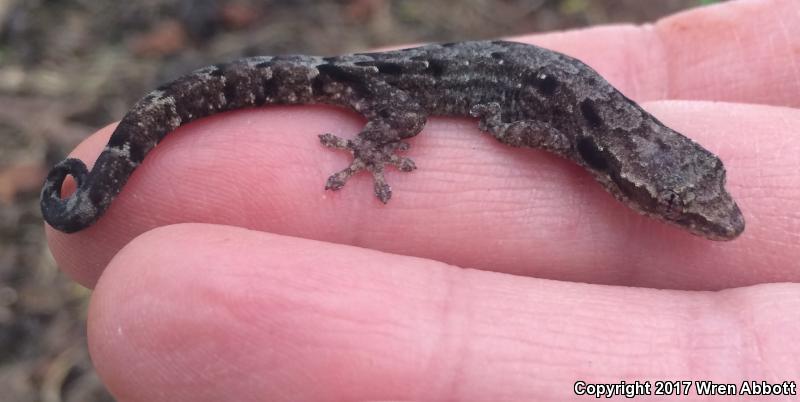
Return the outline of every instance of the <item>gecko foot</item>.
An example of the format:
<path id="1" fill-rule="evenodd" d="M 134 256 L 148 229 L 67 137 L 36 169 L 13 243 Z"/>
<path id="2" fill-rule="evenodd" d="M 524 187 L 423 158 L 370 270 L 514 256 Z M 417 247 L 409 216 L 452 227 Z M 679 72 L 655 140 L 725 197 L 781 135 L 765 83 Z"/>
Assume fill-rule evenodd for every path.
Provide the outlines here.
<path id="1" fill-rule="evenodd" d="M 373 175 L 375 194 L 381 202 L 387 203 L 391 197 L 392 193 L 390 185 L 385 181 L 384 170 L 386 165 L 391 165 L 404 172 L 410 172 L 417 168 L 411 159 L 395 155 L 399 151 L 406 151 L 410 144 L 399 141 L 380 143 L 365 139 L 359 136 L 352 140 L 344 139 L 329 133 L 319 135 L 321 142 L 325 147 L 348 150 L 353 156 L 353 160 L 348 167 L 330 176 L 327 181 L 325 188 L 331 190 L 338 190 L 342 188 L 350 177 L 362 170 L 367 170 Z"/>

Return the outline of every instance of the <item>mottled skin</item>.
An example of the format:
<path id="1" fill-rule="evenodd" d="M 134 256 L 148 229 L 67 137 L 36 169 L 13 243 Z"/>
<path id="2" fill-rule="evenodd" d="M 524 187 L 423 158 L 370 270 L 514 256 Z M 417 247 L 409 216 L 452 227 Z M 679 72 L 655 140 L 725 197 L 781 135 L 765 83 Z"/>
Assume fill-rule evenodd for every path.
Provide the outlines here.
<path id="1" fill-rule="evenodd" d="M 139 164 L 156 144 L 179 125 L 220 112 L 269 104 L 305 104 L 320 103 L 345 106 L 364 116 L 368 123 L 352 141 L 327 134 L 319 136 L 325 146 L 349 150 L 354 158 L 349 167 L 329 177 L 325 188 L 339 190 L 354 173 L 365 169 L 374 176 L 376 196 L 385 203 L 392 195 L 383 175 L 386 164 L 407 172 L 416 168 L 411 160 L 394 154 L 409 147 L 402 140 L 417 135 L 430 115 L 470 116 L 479 118 L 479 127 L 507 145 L 541 148 L 556 153 L 586 168 L 611 194 L 637 211 L 679 226 L 695 234 L 716 240 L 732 240 L 744 230 L 744 220 L 736 204 L 724 188 L 725 172 L 720 159 L 696 143 L 669 128 L 619 92 L 588 66 L 563 54 L 525 44 L 500 41 L 485 41 L 432 45 L 395 51 L 331 57 L 293 56 L 248 58 L 200 69 L 155 90 L 138 102 L 120 123 L 90 173 L 79 159 L 67 159 L 51 169 L 42 191 L 42 211 L 46 221 L 55 228 L 68 233 L 90 226 L 103 214 Z M 61 199 L 61 185 L 68 174 L 77 180 L 77 191 L 66 199 Z"/>

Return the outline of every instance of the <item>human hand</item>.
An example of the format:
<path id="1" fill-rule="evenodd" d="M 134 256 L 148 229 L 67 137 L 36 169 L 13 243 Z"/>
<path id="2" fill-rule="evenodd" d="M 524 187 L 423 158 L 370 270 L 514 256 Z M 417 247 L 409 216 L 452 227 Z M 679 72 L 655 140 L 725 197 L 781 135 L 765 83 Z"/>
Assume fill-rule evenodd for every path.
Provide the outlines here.
<path id="1" fill-rule="evenodd" d="M 388 174 L 396 194 L 387 207 L 373 199 L 371 178 L 361 174 L 337 194 L 321 190 L 327 175 L 347 164 L 347 156 L 320 147 L 315 134 L 330 132 L 346 135 L 357 132 L 362 123 L 350 113 L 325 107 L 272 107 L 218 115 L 178 129 L 150 154 L 104 217 L 95 226 L 71 236 L 48 230 L 51 248 L 61 267 L 83 285 L 96 286 L 89 317 L 90 349 L 98 371 L 115 396 L 124 401 L 436 399 L 481 400 L 540 400 L 569 398 L 575 381 L 600 382 L 675 380 L 713 380 L 721 382 L 798 380 L 800 288 L 795 283 L 800 277 L 800 168 L 800 110 L 800 18 L 792 1 L 733 2 L 674 16 L 645 29 L 625 25 L 518 39 L 580 57 L 667 124 L 720 155 L 728 170 L 729 187 L 749 222 L 743 236 L 732 242 L 711 242 L 638 215 L 618 203 L 578 167 L 544 152 L 507 148 L 480 131 L 472 120 L 433 118 L 409 150 L 420 169 L 411 174 Z M 84 160 L 94 160 L 113 129 L 108 127 L 86 141 L 74 154 Z M 713 293 L 691 290 L 716 290 L 757 284 Z"/>

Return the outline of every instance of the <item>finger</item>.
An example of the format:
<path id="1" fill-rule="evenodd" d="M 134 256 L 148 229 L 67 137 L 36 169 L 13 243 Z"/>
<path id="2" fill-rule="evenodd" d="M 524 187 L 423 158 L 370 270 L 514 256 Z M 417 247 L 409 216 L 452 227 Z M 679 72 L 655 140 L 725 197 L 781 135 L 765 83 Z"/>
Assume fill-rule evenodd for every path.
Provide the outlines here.
<path id="1" fill-rule="evenodd" d="M 682 289 L 716 289 L 755 283 L 798 280 L 800 209 L 800 144 L 792 139 L 800 121 L 800 112 L 783 108 L 706 103 L 675 102 L 650 105 L 657 117 L 719 154 L 728 168 L 728 186 L 744 212 L 748 226 L 742 236 L 733 242 L 711 242 L 637 214 L 612 198 L 589 175 L 571 163 L 544 152 L 509 148 L 478 132 L 473 121 L 433 119 L 408 153 L 420 168 L 411 174 L 389 172 L 395 195 L 386 207 L 374 199 L 369 175 L 358 175 L 340 192 L 327 192 L 322 188 L 328 175 L 349 163 L 347 154 L 328 150 L 317 144 L 315 134 L 335 129 L 337 133 L 357 132 L 360 124 L 348 114 L 325 108 L 277 108 L 231 113 L 183 127 L 158 146 L 137 171 L 107 213 L 95 226 L 71 236 L 48 231 L 52 251 L 63 270 L 90 287 L 113 255 L 135 236 L 157 226 L 183 222 L 221 223 L 294 236 L 348 244 L 435 259 L 454 264 L 562 280 Z M 79 147 L 75 155 L 91 161 L 104 144 L 108 131 Z"/>
<path id="2" fill-rule="evenodd" d="M 522 41 L 535 43 L 579 58 L 597 70 L 625 94 L 640 101 L 667 99 L 696 99 L 768 104 L 800 107 L 800 10 L 796 0 L 758 0 L 727 2 L 714 6 L 697 8 L 662 19 L 653 25 L 635 26 L 603 26 L 589 29 L 517 38 Z"/>
<path id="3" fill-rule="evenodd" d="M 135 239 L 113 260 L 94 293 L 89 315 L 90 350 L 98 373 L 119 401 L 286 400 L 568 400 L 578 379 L 589 382 L 650 381 L 669 379 L 706 379 L 737 384 L 750 379 L 779 382 L 796 377 L 798 366 L 800 294 L 798 285 L 769 285 L 712 293 L 632 289 L 531 279 L 458 268 L 436 262 L 222 226 L 190 224 L 160 228 Z"/>

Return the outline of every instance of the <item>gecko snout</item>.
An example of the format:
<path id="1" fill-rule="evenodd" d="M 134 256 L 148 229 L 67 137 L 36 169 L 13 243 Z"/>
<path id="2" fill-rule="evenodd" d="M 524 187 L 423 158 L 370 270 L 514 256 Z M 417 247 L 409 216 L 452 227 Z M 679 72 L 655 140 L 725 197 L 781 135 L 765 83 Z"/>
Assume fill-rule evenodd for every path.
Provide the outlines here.
<path id="1" fill-rule="evenodd" d="M 738 206 L 729 194 L 723 191 L 722 193 L 707 202 L 699 203 L 695 205 L 682 217 L 677 220 L 678 225 L 687 228 L 694 233 L 713 240 L 731 240 L 737 237 L 744 231 L 745 225 L 745 220 Z"/>

